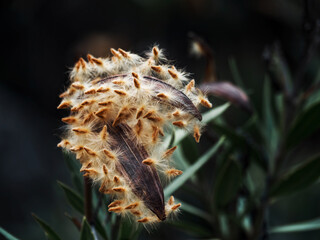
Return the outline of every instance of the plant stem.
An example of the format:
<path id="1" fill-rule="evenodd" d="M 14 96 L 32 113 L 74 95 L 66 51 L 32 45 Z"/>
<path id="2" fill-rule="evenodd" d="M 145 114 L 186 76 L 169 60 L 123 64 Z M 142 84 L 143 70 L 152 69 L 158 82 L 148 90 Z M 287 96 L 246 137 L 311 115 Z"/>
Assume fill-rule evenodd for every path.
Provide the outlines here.
<path id="1" fill-rule="evenodd" d="M 93 225 L 94 223 L 92 216 L 92 192 L 91 181 L 89 178 L 89 177 L 84 176 L 84 199 L 85 215 L 87 220 L 90 225 Z"/>

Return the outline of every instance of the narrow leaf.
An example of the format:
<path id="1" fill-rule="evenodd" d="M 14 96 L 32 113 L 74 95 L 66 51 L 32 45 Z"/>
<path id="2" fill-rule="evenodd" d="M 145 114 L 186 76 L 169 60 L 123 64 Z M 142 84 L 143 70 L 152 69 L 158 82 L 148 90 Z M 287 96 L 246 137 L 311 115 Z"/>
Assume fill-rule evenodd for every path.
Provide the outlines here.
<path id="1" fill-rule="evenodd" d="M 234 57 L 230 57 L 228 61 L 230 70 L 232 74 L 232 76 L 236 84 L 242 88 L 244 88 L 244 86 L 238 67 L 236 61 Z"/>
<path id="2" fill-rule="evenodd" d="M 286 233 L 295 232 L 306 231 L 319 230 L 320 228 L 320 218 L 316 218 L 314 219 L 302 222 L 295 223 L 281 226 L 273 227 L 269 230 L 269 233 Z"/>
<path id="3" fill-rule="evenodd" d="M 59 186 L 61 187 L 64 192 L 66 196 L 68 201 L 73 208 L 79 212 L 79 213 L 84 214 L 84 202 L 82 198 L 72 189 L 63 183 L 59 181 L 58 182 Z"/>
<path id="4" fill-rule="evenodd" d="M 207 238 L 210 236 L 212 236 L 212 234 L 208 229 L 201 225 L 193 222 L 189 222 L 183 221 L 184 222 L 177 221 L 174 221 L 170 222 L 170 224 L 177 228 L 181 229 L 185 232 L 187 232 L 192 235 L 198 238 Z"/>
<path id="5" fill-rule="evenodd" d="M 191 214 L 199 217 L 209 222 L 211 222 L 211 218 L 210 214 L 209 214 L 203 210 L 196 207 L 190 204 L 184 202 L 176 198 L 175 197 L 175 201 L 181 203 L 181 209 Z"/>
<path id="6" fill-rule="evenodd" d="M 71 179 L 74 186 L 80 195 L 83 191 L 83 178 L 81 173 L 80 172 L 80 168 L 81 166 L 79 161 L 75 159 L 75 157 L 73 153 L 68 152 L 64 150 L 63 153 L 64 158 L 68 168 L 71 174 Z"/>
<path id="7" fill-rule="evenodd" d="M 168 197 L 174 192 L 188 180 L 208 161 L 217 151 L 224 141 L 226 139 L 222 136 L 219 141 L 209 150 L 203 155 L 192 165 L 180 176 L 178 177 L 173 181 L 165 188 L 164 193 L 165 197 Z"/>
<path id="8" fill-rule="evenodd" d="M 296 145 L 316 131 L 316 130 L 320 128 L 320 102 L 317 102 L 302 112 L 295 120 L 287 136 L 287 147 L 290 148 Z"/>
<path id="9" fill-rule="evenodd" d="M 230 160 L 225 162 L 222 167 L 218 173 L 214 186 L 214 201 L 218 207 L 223 206 L 224 206 L 230 202 L 236 195 L 241 185 L 242 180 L 242 176 L 240 167 L 234 160 L 230 159 Z"/>
<path id="10" fill-rule="evenodd" d="M 60 238 L 52 229 L 49 225 L 33 213 L 32 214 L 32 215 L 35 220 L 41 227 L 44 231 L 47 239 L 50 240 L 60 240 Z"/>
<path id="11" fill-rule="evenodd" d="M 80 240 L 95 240 L 94 236 L 92 232 L 92 230 L 90 226 L 85 217 L 84 217 L 82 222 L 82 226 L 80 236 Z"/>
<path id="12" fill-rule="evenodd" d="M 298 191 L 304 189 L 314 183 L 319 179 L 320 175 L 320 155 L 318 155 L 299 165 L 294 167 L 277 182 L 272 188 L 270 194 L 273 197 L 277 197 L 290 194 Z"/>
<path id="13" fill-rule="evenodd" d="M 15 237 L 8 232 L 2 228 L 0 226 L 0 234 L 2 234 L 5 238 L 7 240 L 19 240 L 19 239 Z"/>

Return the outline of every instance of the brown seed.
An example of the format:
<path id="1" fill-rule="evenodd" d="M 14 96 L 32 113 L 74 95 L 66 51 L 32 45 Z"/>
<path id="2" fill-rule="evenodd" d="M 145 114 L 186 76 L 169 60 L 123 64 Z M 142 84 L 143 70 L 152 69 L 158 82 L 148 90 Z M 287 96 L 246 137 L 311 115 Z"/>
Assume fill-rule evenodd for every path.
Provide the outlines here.
<path id="1" fill-rule="evenodd" d="M 181 175 L 183 172 L 179 170 L 175 169 L 169 169 L 166 171 L 167 175 L 171 176 L 175 176 L 173 177 Z"/>
<path id="2" fill-rule="evenodd" d="M 175 117 L 179 117 L 180 116 L 180 112 L 181 111 L 177 110 L 171 114 Z"/>
<path id="3" fill-rule="evenodd" d="M 159 66 L 151 66 L 151 69 L 154 70 L 154 71 L 159 73 L 162 72 L 162 68 Z"/>
<path id="4" fill-rule="evenodd" d="M 132 76 L 135 78 L 139 79 L 139 77 L 137 73 L 133 72 L 132 71 Z"/>
<path id="5" fill-rule="evenodd" d="M 113 208 L 109 208 L 108 211 L 110 212 L 114 212 L 118 213 L 122 211 L 123 210 L 122 207 L 111 207 Z"/>
<path id="6" fill-rule="evenodd" d="M 121 96 L 124 96 L 128 94 L 124 91 L 120 90 L 114 90 L 115 93 Z"/>
<path id="7" fill-rule="evenodd" d="M 90 114 L 87 114 L 84 118 L 82 122 L 84 124 L 86 124 L 91 121 L 94 117 L 93 113 L 88 113 Z"/>
<path id="8" fill-rule="evenodd" d="M 64 98 L 68 96 L 69 96 L 69 91 L 71 90 L 68 90 L 64 92 L 59 95 L 59 98 Z"/>
<path id="9" fill-rule="evenodd" d="M 83 69 L 85 69 L 86 65 L 86 63 L 84 59 L 82 58 L 80 58 L 78 62 L 77 62 L 75 66 L 77 71 L 81 68 L 80 67 Z"/>
<path id="10" fill-rule="evenodd" d="M 113 56 L 114 55 L 116 57 L 120 59 L 121 57 L 121 56 L 115 49 L 111 48 L 110 50 Z"/>
<path id="11" fill-rule="evenodd" d="M 91 105 L 97 101 L 93 99 L 86 99 L 88 100 L 84 100 L 80 105 L 82 106 L 86 106 Z"/>
<path id="12" fill-rule="evenodd" d="M 128 58 L 129 56 L 129 54 L 127 52 L 120 48 L 118 48 L 118 52 L 120 52 L 120 53 L 123 57 Z"/>
<path id="13" fill-rule="evenodd" d="M 109 158 L 114 160 L 115 159 L 115 155 L 111 152 L 105 149 L 103 151 L 105 155 Z"/>
<path id="14" fill-rule="evenodd" d="M 201 98 L 200 99 L 200 104 L 207 108 L 211 108 L 212 106 L 212 105 L 207 99 Z"/>
<path id="15" fill-rule="evenodd" d="M 177 148 L 177 146 L 175 146 L 167 150 L 166 151 L 163 155 L 162 157 L 165 158 L 167 158 L 171 156 Z"/>
<path id="16" fill-rule="evenodd" d="M 87 57 L 88 61 L 93 64 L 96 64 L 100 66 L 104 64 L 103 63 L 102 61 L 98 59 L 93 57 L 92 55 L 88 54 Z"/>
<path id="17" fill-rule="evenodd" d="M 84 146 L 84 150 L 90 155 L 93 156 L 97 156 L 96 152 L 95 152 L 89 148 L 85 147 Z"/>
<path id="18" fill-rule="evenodd" d="M 101 87 L 97 89 L 97 92 L 102 93 L 107 92 L 111 89 L 106 87 L 105 87 Z"/>
<path id="19" fill-rule="evenodd" d="M 144 223 L 149 222 L 149 218 L 146 217 L 138 220 L 137 221 L 137 222 Z"/>
<path id="20" fill-rule="evenodd" d="M 96 78 L 90 82 L 92 83 L 90 84 L 94 85 L 101 81 L 101 79 L 102 78 L 98 77 Z"/>
<path id="21" fill-rule="evenodd" d="M 121 122 L 127 120 L 131 115 L 131 114 L 127 107 L 123 107 L 119 112 L 112 125 L 112 126 L 116 126 Z"/>
<path id="22" fill-rule="evenodd" d="M 124 193 L 126 191 L 125 188 L 121 187 L 115 187 L 111 189 L 114 191 L 120 193 Z"/>
<path id="23" fill-rule="evenodd" d="M 153 164 L 154 164 L 154 160 L 149 158 L 146 159 L 141 162 L 146 165 L 150 165 L 149 166 Z"/>
<path id="24" fill-rule="evenodd" d="M 82 58 L 79 59 L 79 60 L 82 68 L 85 69 L 86 65 L 86 63 L 84 59 Z"/>
<path id="25" fill-rule="evenodd" d="M 77 112 L 83 108 L 84 107 L 80 105 L 79 106 L 75 106 L 69 110 L 72 112 Z"/>
<path id="26" fill-rule="evenodd" d="M 125 207 L 126 210 L 132 209 L 136 208 L 139 204 L 138 202 L 134 203 L 133 203 Z"/>
<path id="27" fill-rule="evenodd" d="M 141 216 L 142 214 L 140 211 L 136 210 L 132 210 L 130 211 L 133 215 L 137 216 Z"/>
<path id="28" fill-rule="evenodd" d="M 93 94 L 97 93 L 96 92 L 96 89 L 92 88 L 93 89 L 90 89 L 84 92 L 84 93 L 88 95 Z"/>
<path id="29" fill-rule="evenodd" d="M 87 165 L 83 165 L 80 170 L 80 172 L 83 172 L 87 170 L 85 169 L 88 169 L 92 167 L 92 161 L 90 161 Z"/>
<path id="30" fill-rule="evenodd" d="M 112 83 L 116 85 L 123 85 L 126 83 L 124 81 L 120 80 L 113 80 Z"/>
<path id="31" fill-rule="evenodd" d="M 67 140 L 63 140 L 59 143 L 58 143 L 57 147 L 65 147 L 69 145 L 71 145 L 69 141 Z"/>
<path id="32" fill-rule="evenodd" d="M 103 166 L 103 171 L 106 176 L 108 174 L 108 170 L 106 165 L 104 163 Z"/>
<path id="33" fill-rule="evenodd" d="M 68 117 L 62 118 L 61 120 L 66 123 L 69 124 L 75 123 L 77 120 L 75 117 L 70 116 Z"/>
<path id="34" fill-rule="evenodd" d="M 75 146 L 69 149 L 72 151 L 75 152 L 81 151 L 85 148 L 84 147 L 80 145 L 76 145 L 78 146 Z"/>
<path id="35" fill-rule="evenodd" d="M 185 127 L 185 125 L 183 121 L 176 121 L 172 123 L 174 125 L 180 127 L 180 128 Z"/>
<path id="36" fill-rule="evenodd" d="M 143 113 L 144 109 L 144 107 L 141 107 L 138 111 L 136 115 L 136 119 L 140 118 Z"/>
<path id="37" fill-rule="evenodd" d="M 120 205 L 124 202 L 120 200 L 116 200 L 114 201 L 108 205 L 108 208 L 115 207 Z"/>
<path id="38" fill-rule="evenodd" d="M 107 191 L 106 186 L 106 181 L 103 181 L 99 189 L 99 192 L 104 193 L 105 193 L 106 189 Z"/>
<path id="39" fill-rule="evenodd" d="M 107 127 L 105 124 L 101 131 L 99 135 L 102 140 L 106 140 L 107 136 Z"/>
<path id="40" fill-rule="evenodd" d="M 143 117 L 143 118 L 147 118 L 152 116 L 155 112 L 154 110 L 151 110 L 147 112 Z"/>
<path id="41" fill-rule="evenodd" d="M 177 204 L 171 207 L 172 210 L 174 211 L 178 209 L 181 205 L 181 203 Z"/>
<path id="42" fill-rule="evenodd" d="M 141 88 L 140 87 L 140 83 L 137 78 L 132 79 L 134 80 L 134 84 L 137 89 Z"/>
<path id="43" fill-rule="evenodd" d="M 159 49 L 157 47 L 153 47 L 152 51 L 154 56 L 157 57 L 158 57 L 159 53 Z"/>
<path id="44" fill-rule="evenodd" d="M 58 109 L 62 109 L 71 107 L 72 105 L 70 101 L 62 101 L 61 104 L 56 108 Z"/>
<path id="45" fill-rule="evenodd" d="M 77 134 L 85 134 L 89 133 L 89 130 L 85 128 L 78 127 L 76 128 L 72 128 L 72 132 L 73 131 Z"/>
<path id="46" fill-rule="evenodd" d="M 162 121 L 162 118 L 154 116 L 149 116 L 151 117 L 147 117 L 147 119 L 153 122 L 158 122 Z"/>
<path id="47" fill-rule="evenodd" d="M 83 88 L 85 87 L 81 84 L 76 82 L 74 83 L 72 83 L 71 86 L 76 89 L 79 90 L 85 89 Z"/>
<path id="48" fill-rule="evenodd" d="M 104 118 L 106 113 L 109 111 L 109 108 L 105 107 L 106 108 L 102 108 L 96 112 L 95 111 L 95 115 L 101 118 Z"/>
<path id="49" fill-rule="evenodd" d="M 96 170 L 92 169 L 86 169 L 84 170 L 86 173 L 82 175 L 84 176 L 90 176 L 91 177 L 93 175 L 97 175 L 98 173 Z"/>
<path id="50" fill-rule="evenodd" d="M 195 86 L 195 82 L 196 81 L 192 80 L 187 84 L 186 89 L 187 92 L 193 90 L 191 89 Z"/>
<path id="51" fill-rule="evenodd" d="M 168 69 L 168 73 L 170 74 L 172 78 L 177 80 L 178 78 L 178 77 L 177 73 L 174 73 L 176 72 L 170 69 Z"/>
<path id="52" fill-rule="evenodd" d="M 113 180 L 116 184 L 120 183 L 120 178 L 118 176 L 114 176 Z"/>
<path id="53" fill-rule="evenodd" d="M 168 98 L 168 96 L 167 95 L 163 93 L 159 93 L 158 95 L 157 93 L 157 97 L 161 98 L 162 99 L 167 100 Z"/>
<path id="54" fill-rule="evenodd" d="M 201 136 L 200 131 L 198 126 L 195 126 L 194 129 L 194 135 L 193 135 L 197 143 L 199 143 L 200 139 Z"/>
<path id="55" fill-rule="evenodd" d="M 135 126 L 135 130 L 138 136 L 139 136 L 142 130 L 142 120 L 141 122 L 140 118 Z"/>
<path id="56" fill-rule="evenodd" d="M 99 102 L 98 105 L 103 106 L 109 106 L 114 103 L 112 102 L 114 101 L 108 100 L 110 101 Z"/>
<path id="57" fill-rule="evenodd" d="M 175 197 L 171 196 L 168 201 L 169 206 L 170 205 L 173 205 L 174 203 L 174 198 Z"/>
<path id="58" fill-rule="evenodd" d="M 155 143 L 156 143 L 156 142 L 158 138 L 159 132 L 159 128 L 156 126 L 151 127 L 153 128 L 152 138 L 152 142 Z"/>

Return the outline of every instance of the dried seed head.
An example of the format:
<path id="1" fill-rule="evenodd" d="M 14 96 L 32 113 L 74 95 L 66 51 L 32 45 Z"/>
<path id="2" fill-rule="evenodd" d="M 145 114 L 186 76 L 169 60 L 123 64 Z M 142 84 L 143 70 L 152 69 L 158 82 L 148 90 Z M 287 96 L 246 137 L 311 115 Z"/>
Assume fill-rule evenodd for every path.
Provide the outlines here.
<path id="1" fill-rule="evenodd" d="M 81 57 L 75 65 L 70 76 L 72 82 L 67 90 L 59 96 L 63 99 L 57 109 L 70 108 L 71 115 L 61 120 L 71 126 L 66 127 L 65 138 L 57 145 L 71 151 L 82 164 L 81 170 L 84 174 L 100 184 L 99 191 L 106 194 L 113 194 L 116 200 L 108 206 L 110 212 L 130 214 L 137 222 L 148 224 L 166 219 L 167 215 L 179 208 L 181 204 L 175 204 L 172 196 L 166 205 L 164 195 L 158 172 L 164 172 L 170 177 L 181 175 L 182 171 L 169 167 L 170 161 L 166 161 L 175 151 L 176 147 L 164 151 L 163 155 L 158 158 L 161 151 L 159 143 L 164 135 L 163 129 L 169 129 L 171 124 L 188 130 L 193 129 L 195 139 L 198 143 L 200 137 L 201 115 L 196 106 L 200 104 L 211 108 L 211 104 L 195 85 L 194 79 L 187 84 L 186 74 L 173 66 L 168 68 L 168 63 L 159 47 L 153 47 L 146 59 L 121 49 L 116 50 L 111 48 L 112 58 L 96 58 L 88 54 L 86 63 Z"/>

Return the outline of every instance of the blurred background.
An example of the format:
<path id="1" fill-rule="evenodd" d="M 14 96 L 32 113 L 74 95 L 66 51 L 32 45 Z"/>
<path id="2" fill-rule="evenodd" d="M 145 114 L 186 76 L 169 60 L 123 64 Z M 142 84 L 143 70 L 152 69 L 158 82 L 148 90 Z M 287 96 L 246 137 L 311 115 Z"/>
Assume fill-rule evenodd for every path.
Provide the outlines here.
<path id="1" fill-rule="evenodd" d="M 1 200 L 0 226 L 20 239 L 44 239 L 43 232 L 31 216 L 32 211 L 44 219 L 65 239 L 72 239 L 77 231 L 64 214 L 69 208 L 66 204 L 63 193 L 55 181 L 59 180 L 71 185 L 70 176 L 61 152 L 56 146 L 59 141 L 60 128 L 63 124 L 60 120 L 67 112 L 56 110 L 60 101 L 58 97 L 64 90 L 68 83 L 68 72 L 77 60 L 89 53 L 97 57 L 104 57 L 110 55 L 110 48 L 120 48 L 142 54 L 156 43 L 165 50 L 169 59 L 174 59 L 177 66 L 192 73 L 198 84 L 205 78 L 206 58 L 194 58 L 190 53 L 190 32 L 197 34 L 212 48 L 216 70 L 216 79 L 231 81 L 233 77 L 230 68 L 230 60 L 235 61 L 253 107 L 259 112 L 262 101 L 263 84 L 267 71 L 268 49 L 273 48 L 275 44 L 279 46 L 289 68 L 293 71 L 299 68 L 307 40 L 306 31 L 313 29 L 314 25 L 306 26 L 305 0 L 170 0 L 126 0 L 118 1 L 80 0 L 30 1 L 14 0 L 2 2 L 0 11 L 2 40 L 0 95 L 0 150 L 1 165 L 0 172 Z M 284 198 L 273 205 L 268 213 L 269 225 L 274 226 L 320 217 L 320 182 L 297 193 Z M 314 80 L 319 68 L 320 59 L 319 50 L 312 48 L 312 60 L 308 61 L 308 74 L 305 74 L 300 87 L 307 86 Z M 193 235 L 184 235 L 183 231 L 169 227 L 165 229 L 161 228 L 150 235 L 145 234 L 142 239 L 173 239 L 165 232 L 170 230 L 177 239 L 196 239 L 201 238 Z M 229 125 L 235 128 L 245 123 L 249 115 L 233 105 L 224 115 Z M 268 239 L 320 239 L 320 229 L 303 233 L 269 234 Z M 310 135 L 307 142 L 295 152 L 301 156 L 309 156 L 319 148 L 319 130 Z M 311 7 L 307 16 L 310 21 L 320 17 L 320 1 L 310 1 Z M 273 84 L 272 87 L 276 92 L 279 87 Z M 212 102 L 214 107 L 220 100 L 216 100 Z M 179 218 L 185 218 L 183 213 Z"/>

